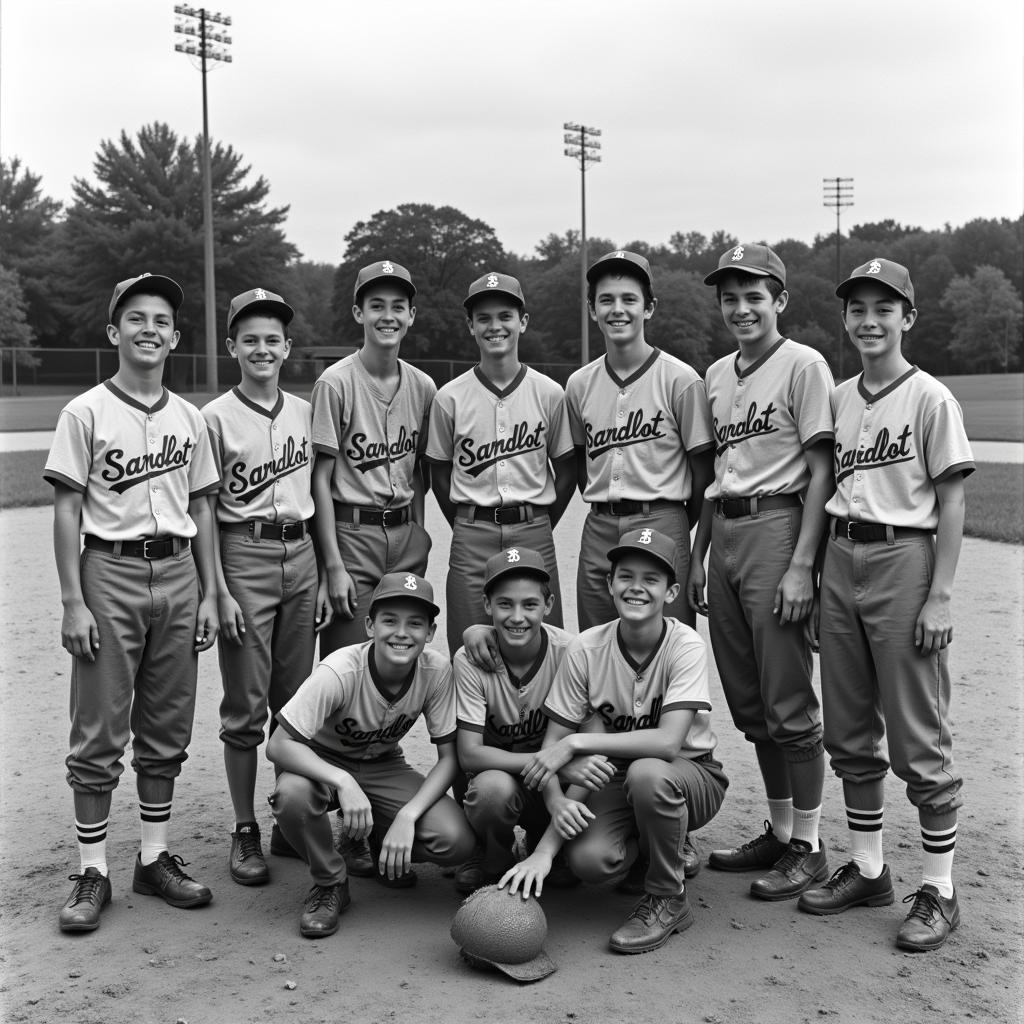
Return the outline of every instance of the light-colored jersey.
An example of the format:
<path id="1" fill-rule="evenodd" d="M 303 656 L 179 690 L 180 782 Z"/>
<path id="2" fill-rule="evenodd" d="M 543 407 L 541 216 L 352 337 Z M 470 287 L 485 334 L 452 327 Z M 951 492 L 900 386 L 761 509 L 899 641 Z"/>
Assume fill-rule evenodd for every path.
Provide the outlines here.
<path id="1" fill-rule="evenodd" d="M 307 744 L 326 760 L 377 760 L 400 751 L 399 743 L 422 713 L 430 738 L 436 744 L 455 741 L 455 696 L 451 666 L 446 656 L 430 648 L 424 649 L 398 697 L 392 698 L 382 692 L 372 658 L 372 641 L 340 648 L 326 656 L 277 716 L 282 726 L 296 739 Z"/>
<path id="2" fill-rule="evenodd" d="M 217 522 L 228 523 L 257 519 L 274 522 L 301 522 L 313 517 L 314 505 L 311 494 L 312 458 L 311 406 L 306 400 L 279 390 L 277 401 L 271 410 L 249 400 L 237 387 L 208 403 L 201 411 L 209 429 L 214 456 L 221 478 L 217 507 Z"/>
<path id="3" fill-rule="evenodd" d="M 544 704 L 544 712 L 553 720 L 574 730 L 593 715 L 594 723 L 606 732 L 623 732 L 657 727 L 664 712 L 688 708 L 696 712 L 680 753 L 690 759 L 713 751 L 717 742 L 710 724 L 710 701 L 706 644 L 694 630 L 673 618 L 666 618 L 660 643 L 644 665 L 639 665 L 625 652 L 618 634 L 619 620 L 588 629 L 570 641 Z"/>
<path id="4" fill-rule="evenodd" d="M 552 626 L 543 625 L 541 631 L 543 647 L 530 674 L 514 681 L 504 665 L 495 673 L 474 666 L 467 657 L 464 648 L 460 648 L 453 659 L 458 727 L 482 734 L 485 745 L 513 752 L 534 752 L 540 749 L 547 723 L 543 705 L 572 634 Z"/>
<path id="5" fill-rule="evenodd" d="M 976 468 L 963 423 L 962 410 L 950 391 L 932 376 L 915 367 L 874 396 L 864 388 L 862 375 L 838 385 L 834 394 L 835 424 L 834 462 L 837 490 L 825 507 L 829 514 L 852 521 L 931 530 L 938 525 L 938 503 L 935 485 L 957 472 L 967 476 Z"/>
<path id="6" fill-rule="evenodd" d="M 313 442 L 314 450 L 334 457 L 332 492 L 334 500 L 342 503 L 373 507 L 401 507 L 412 501 L 414 472 L 417 459 L 425 450 L 430 406 L 437 387 L 427 375 L 402 360 L 398 362 L 401 382 L 390 401 L 382 394 L 376 381 L 367 373 L 357 351 L 328 367 L 315 384 L 312 392 Z"/>
<path id="7" fill-rule="evenodd" d="M 738 355 L 731 354 L 715 362 L 707 371 L 705 384 L 716 438 L 715 478 L 706 491 L 706 499 L 733 498 L 803 493 L 811 479 L 804 450 L 834 437 L 830 399 L 834 384 L 831 373 L 822 355 L 809 347 L 783 338 L 755 363 L 741 371 L 738 366 Z"/>
<path id="8" fill-rule="evenodd" d="M 706 398 L 700 377 L 688 364 L 655 348 L 647 362 L 626 380 L 618 379 L 603 356 L 574 372 L 566 385 L 566 398 L 574 444 L 585 448 L 587 482 L 583 497 L 587 502 L 688 500 L 692 492 L 692 470 L 688 456 L 711 448 L 713 439 Z"/>
<path id="9" fill-rule="evenodd" d="M 444 385 L 436 395 L 431 410 L 427 458 L 435 462 L 452 463 L 450 498 L 453 503 L 489 506 L 529 503 L 546 506 L 555 501 L 555 484 L 550 462 L 573 452 L 573 444 L 562 388 L 548 377 L 524 365 L 513 381 L 505 389 L 498 389 L 477 366 Z"/>
<path id="10" fill-rule="evenodd" d="M 158 536 L 194 537 L 198 529 L 188 513 L 189 501 L 214 492 L 221 486 L 206 426 L 199 409 L 165 389 L 160 399 L 148 409 L 107 380 L 72 400 L 61 412 L 43 476 L 51 483 L 60 483 L 82 493 L 82 531 L 109 541 L 126 541 Z"/>

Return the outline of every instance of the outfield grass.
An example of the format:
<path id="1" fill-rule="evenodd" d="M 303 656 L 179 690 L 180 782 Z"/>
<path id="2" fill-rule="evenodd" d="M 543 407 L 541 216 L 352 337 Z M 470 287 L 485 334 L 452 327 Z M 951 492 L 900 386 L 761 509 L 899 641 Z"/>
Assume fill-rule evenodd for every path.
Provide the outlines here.
<path id="1" fill-rule="evenodd" d="M 1001 441 L 1024 441 L 1024 374 L 988 374 L 943 377 L 942 381 L 953 393 L 962 407 L 968 435 L 972 440 Z"/>

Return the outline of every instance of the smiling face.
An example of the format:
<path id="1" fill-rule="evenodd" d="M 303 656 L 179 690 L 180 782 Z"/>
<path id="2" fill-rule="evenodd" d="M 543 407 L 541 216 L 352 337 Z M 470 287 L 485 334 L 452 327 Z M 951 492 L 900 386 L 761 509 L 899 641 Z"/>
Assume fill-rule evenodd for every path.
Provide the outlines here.
<path id="1" fill-rule="evenodd" d="M 680 589 L 678 583 L 672 582 L 667 571 L 661 563 L 642 554 L 625 554 L 613 566 L 608 576 L 608 588 L 620 619 L 630 623 L 640 624 L 662 616 L 665 605 L 674 601 Z"/>
<path id="2" fill-rule="evenodd" d="M 495 628 L 500 649 L 508 657 L 514 657 L 539 646 L 541 629 L 544 619 L 553 608 L 553 595 L 545 587 L 539 578 L 524 575 L 498 579 L 489 595 L 484 598 L 485 613 L 489 615 Z"/>
<path id="3" fill-rule="evenodd" d="M 899 361 L 903 360 L 901 347 L 903 335 L 911 328 L 916 319 L 916 309 L 906 309 L 903 301 L 893 290 L 875 282 L 866 281 L 853 287 L 847 297 L 844 315 L 844 325 L 850 339 L 859 352 L 865 365 Z"/>
<path id="4" fill-rule="evenodd" d="M 414 599 L 393 598 L 379 602 L 366 619 L 367 634 L 374 642 L 374 655 L 377 668 L 385 678 L 397 678 L 406 675 L 422 652 L 426 644 L 433 639 L 436 627 L 429 610 L 423 603 Z"/>
<path id="5" fill-rule="evenodd" d="M 168 355 L 178 345 L 179 333 L 174 327 L 174 310 L 169 301 L 161 296 L 137 293 L 128 297 L 114 312 L 114 322 L 107 327 L 108 340 L 118 349 L 121 365 L 142 371 L 160 370 Z"/>
<path id="6" fill-rule="evenodd" d="M 362 325 L 364 333 L 364 343 L 368 346 L 384 351 L 392 350 L 398 347 L 415 318 L 416 308 L 412 306 L 407 292 L 398 286 L 382 283 L 369 286 L 360 297 L 360 304 L 353 306 L 353 315 L 357 323 Z"/>
<path id="7" fill-rule="evenodd" d="M 756 350 L 770 346 L 780 337 L 776 321 L 788 302 L 788 294 L 784 289 L 774 298 L 769 286 L 769 278 L 730 274 L 722 279 L 719 285 L 719 306 L 725 324 L 736 341 L 745 350 Z"/>
<path id="8" fill-rule="evenodd" d="M 658 300 L 652 298 L 650 304 L 646 303 L 642 284 L 636 278 L 615 274 L 601 276 L 595 283 L 590 310 L 591 318 L 597 323 L 608 346 L 624 347 L 643 338 L 645 322 L 652 317 Z"/>
<path id="9" fill-rule="evenodd" d="M 238 360 L 243 380 L 248 380 L 256 384 L 276 382 L 282 365 L 290 353 L 291 341 L 287 338 L 281 320 L 275 316 L 256 313 L 242 316 L 233 325 L 234 338 L 227 339 L 227 351 Z"/>
<path id="10" fill-rule="evenodd" d="M 482 298 L 473 305 L 468 314 L 469 331 L 476 341 L 482 356 L 497 358 L 516 354 L 520 335 L 527 327 L 529 316 L 512 300 L 499 296 Z"/>

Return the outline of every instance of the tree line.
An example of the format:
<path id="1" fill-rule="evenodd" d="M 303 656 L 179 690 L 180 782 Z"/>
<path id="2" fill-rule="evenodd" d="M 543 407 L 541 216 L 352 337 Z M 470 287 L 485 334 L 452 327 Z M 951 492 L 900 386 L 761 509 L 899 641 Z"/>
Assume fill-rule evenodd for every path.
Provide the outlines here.
<path id="1" fill-rule="evenodd" d="M 406 264 L 417 282 L 417 319 L 402 353 L 417 359 L 476 359 L 475 345 L 465 326 L 461 303 L 471 279 L 492 268 L 520 277 L 532 319 L 520 345 L 524 360 L 537 363 L 578 363 L 580 350 L 579 231 L 549 234 L 527 255 L 507 251 L 490 225 L 453 207 L 408 202 L 357 222 L 341 241 L 338 265 L 306 261 L 284 233 L 289 208 L 268 205 L 269 185 L 230 145 L 216 143 L 211 152 L 218 319 L 233 295 L 256 284 L 284 294 L 298 312 L 290 330 L 297 348 L 355 343 L 359 336 L 350 314 L 352 284 L 358 267 L 385 256 Z M 75 178 L 67 207 L 44 194 L 41 180 L 16 157 L 0 163 L 0 347 L 103 347 L 105 310 L 112 283 L 146 268 L 169 274 L 183 285 L 187 299 L 180 313 L 181 352 L 204 350 L 201 141 L 179 138 L 166 124 L 155 123 L 100 144 L 89 178 Z M 840 237 L 842 274 L 876 256 L 886 256 L 910 267 L 920 315 L 906 342 L 908 358 L 936 374 L 1015 371 L 1024 366 L 1024 215 L 1015 220 L 978 218 L 958 227 L 927 230 L 890 220 L 856 225 Z M 839 367 L 841 337 L 835 287 L 835 233 L 819 235 L 810 243 L 791 238 L 773 240 L 676 230 L 664 244 L 632 239 L 588 238 L 589 259 L 619 247 L 641 252 L 651 260 L 659 306 L 649 330 L 649 340 L 702 370 L 734 346 L 717 312 L 713 290 L 701 283 L 724 249 L 739 242 L 768 242 L 786 262 L 790 303 L 779 323 L 785 333 L 821 351 L 836 372 Z M 589 340 L 591 358 L 604 350 L 601 335 L 592 323 Z"/>

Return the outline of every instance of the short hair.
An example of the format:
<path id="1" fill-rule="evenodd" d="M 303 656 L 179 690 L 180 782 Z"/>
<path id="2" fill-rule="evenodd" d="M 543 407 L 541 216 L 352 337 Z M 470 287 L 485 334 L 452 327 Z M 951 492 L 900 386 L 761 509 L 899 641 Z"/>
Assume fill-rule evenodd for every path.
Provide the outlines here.
<path id="1" fill-rule="evenodd" d="M 653 304 L 655 298 L 649 282 L 639 269 L 635 269 L 628 262 L 619 262 L 598 274 L 593 281 L 588 282 L 587 297 L 589 305 L 593 307 L 596 294 L 597 283 L 606 277 L 620 277 L 627 278 L 640 285 L 643 294 L 645 308 Z"/>
<path id="2" fill-rule="evenodd" d="M 254 308 L 250 307 L 246 308 L 236 317 L 228 331 L 228 337 L 233 341 L 237 341 L 238 329 L 239 323 L 248 318 L 254 316 L 262 316 L 278 320 L 281 326 L 282 338 L 288 339 L 288 327 L 279 314 L 272 311 L 269 307 L 262 309 L 258 306 Z"/>
<path id="3" fill-rule="evenodd" d="M 498 584 L 509 580 L 520 579 L 532 579 L 540 585 L 545 602 L 551 597 L 552 593 L 549 583 L 542 578 L 537 572 L 528 568 L 502 573 L 484 586 L 484 595 L 488 600 Z"/>
<path id="4" fill-rule="evenodd" d="M 906 297 L 901 295 L 893 289 L 889 288 L 883 284 L 882 286 L 891 293 L 893 299 L 900 302 L 903 318 L 907 316 L 913 311 L 914 306 Z M 844 319 L 847 312 L 848 305 L 851 300 L 851 292 L 855 289 L 851 288 L 844 296 L 842 310 Z"/>
<path id="5" fill-rule="evenodd" d="M 640 550 L 632 548 L 623 550 L 616 557 L 610 560 L 610 568 L 609 575 L 613 575 L 618 563 L 627 557 L 636 556 L 645 559 L 655 566 L 666 578 L 670 586 L 679 581 L 674 571 L 670 572 L 665 564 L 657 557 Z"/>
<path id="6" fill-rule="evenodd" d="M 466 313 L 467 319 L 471 320 L 475 309 L 479 302 L 495 296 L 482 292 L 468 300 L 464 306 Z M 501 293 L 502 297 L 508 301 L 508 303 L 518 309 L 520 317 L 524 316 L 527 312 L 525 304 L 506 293 Z"/>
<path id="7" fill-rule="evenodd" d="M 784 283 L 772 275 L 758 275 L 737 271 L 729 275 L 725 275 L 726 280 L 731 276 L 742 289 L 764 281 L 772 301 L 776 301 L 785 289 Z M 716 283 L 716 299 L 720 304 L 722 289 L 722 277 Z"/>
<path id="8" fill-rule="evenodd" d="M 124 308 L 128 301 L 139 296 L 144 296 L 160 298 L 167 302 L 171 310 L 172 329 L 176 327 L 177 311 L 165 295 L 155 292 L 147 292 L 144 290 L 137 290 L 130 293 L 120 300 L 114 309 L 109 322 L 120 331 L 120 319 L 123 313 Z"/>
<path id="9" fill-rule="evenodd" d="M 435 622 L 436 616 L 432 609 L 428 607 L 427 603 L 415 597 L 405 598 L 394 596 L 388 596 L 371 603 L 368 613 L 368 617 L 372 620 L 376 618 L 377 613 L 383 605 L 402 600 L 411 600 L 423 606 L 423 610 L 427 617 L 429 626 Z"/>

